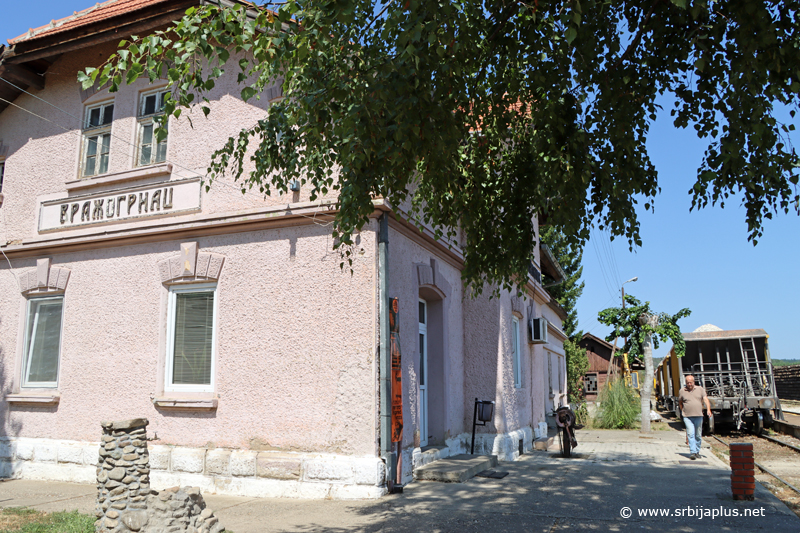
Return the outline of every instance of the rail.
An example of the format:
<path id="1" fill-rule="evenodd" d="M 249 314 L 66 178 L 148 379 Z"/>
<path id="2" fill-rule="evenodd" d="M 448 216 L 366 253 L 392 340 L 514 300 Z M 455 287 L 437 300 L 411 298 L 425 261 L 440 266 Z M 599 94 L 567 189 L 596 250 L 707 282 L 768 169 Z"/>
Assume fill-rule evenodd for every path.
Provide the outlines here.
<path id="1" fill-rule="evenodd" d="M 775 478 L 782 483 L 793 490 L 800 495 L 800 489 L 783 479 L 776 474 L 765 467 L 759 463 L 754 461 L 755 466 Z M 763 437 L 794 449 L 800 452 L 800 448 L 794 446 L 776 439 L 762 435 Z M 726 446 L 729 446 L 729 444 L 715 435 L 711 436 Z"/>

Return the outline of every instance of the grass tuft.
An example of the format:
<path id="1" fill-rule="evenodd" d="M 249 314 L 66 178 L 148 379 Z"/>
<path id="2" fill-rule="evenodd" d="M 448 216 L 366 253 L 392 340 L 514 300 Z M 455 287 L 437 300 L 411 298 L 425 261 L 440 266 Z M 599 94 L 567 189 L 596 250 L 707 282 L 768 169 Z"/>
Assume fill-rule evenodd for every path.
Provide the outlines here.
<path id="1" fill-rule="evenodd" d="M 77 511 L 65 512 L 46 513 L 26 508 L 12 508 L 0 509 L 0 533 L 91 533 L 95 531 L 94 524 L 96 517 L 78 513 Z"/>
<path id="2" fill-rule="evenodd" d="M 631 429 L 637 427 L 637 417 L 641 414 L 640 399 L 633 389 L 626 384 L 622 378 L 614 378 L 606 382 L 599 396 L 600 404 L 595 419 L 594 427 L 606 429 Z"/>

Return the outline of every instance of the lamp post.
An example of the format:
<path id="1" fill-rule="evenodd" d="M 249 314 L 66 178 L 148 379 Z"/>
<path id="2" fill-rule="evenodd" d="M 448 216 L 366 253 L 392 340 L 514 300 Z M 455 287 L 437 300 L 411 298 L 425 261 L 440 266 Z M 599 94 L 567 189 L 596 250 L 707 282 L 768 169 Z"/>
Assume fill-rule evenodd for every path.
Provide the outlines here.
<path id="1" fill-rule="evenodd" d="M 638 276 L 630 279 L 623 283 L 621 287 L 622 297 L 622 309 L 624 310 L 625 306 L 625 302 L 624 297 L 625 296 L 624 285 L 631 282 L 635 282 L 638 281 Z"/>

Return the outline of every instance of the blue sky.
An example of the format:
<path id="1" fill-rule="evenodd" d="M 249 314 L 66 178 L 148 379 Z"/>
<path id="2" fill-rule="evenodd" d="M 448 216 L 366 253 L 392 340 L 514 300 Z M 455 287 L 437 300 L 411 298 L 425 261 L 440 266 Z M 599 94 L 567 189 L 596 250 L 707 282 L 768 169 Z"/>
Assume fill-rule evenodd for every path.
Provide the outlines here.
<path id="1" fill-rule="evenodd" d="M 800 261 L 800 217 L 794 214 L 782 215 L 765 222 L 765 234 L 755 248 L 748 240 L 743 208 L 737 198 L 728 199 L 725 209 L 710 208 L 690 213 L 690 190 L 706 146 L 689 131 L 675 130 L 666 112 L 653 125 L 648 141 L 650 155 L 659 172 L 659 183 L 663 192 L 655 201 L 655 213 L 639 211 L 643 246 L 630 252 L 625 240 L 610 241 L 608 235 L 597 230 L 585 249 L 583 262 L 586 287 L 578 305 L 579 328 L 604 338 L 611 330 L 596 321 L 597 313 L 604 308 L 620 304 L 619 286 L 626 280 L 638 275 L 638 282 L 626 284 L 626 292 L 649 302 L 654 310 L 674 313 L 685 306 L 693 313 L 680 323 L 682 331 L 690 331 L 709 322 L 725 329 L 764 328 L 770 335 L 770 348 L 773 358 L 800 358 L 800 351 L 794 338 L 797 302 L 800 297 L 800 278 L 797 274 Z M 0 42 L 33 28 L 91 6 L 92 2 L 80 0 L 37 0 L 34 10 L 26 2 L 6 2 L 0 22 Z M 670 346 L 662 346 L 655 355 L 663 355 Z M 800 138 L 794 135 L 796 145 Z"/>

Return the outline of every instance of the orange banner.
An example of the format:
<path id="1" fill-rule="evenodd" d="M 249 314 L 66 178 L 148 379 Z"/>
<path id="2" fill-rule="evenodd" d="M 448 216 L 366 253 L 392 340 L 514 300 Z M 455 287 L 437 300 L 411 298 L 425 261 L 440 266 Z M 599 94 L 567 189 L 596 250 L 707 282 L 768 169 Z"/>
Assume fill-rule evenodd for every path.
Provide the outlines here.
<path id="1" fill-rule="evenodd" d="M 392 437 L 391 435 L 392 442 L 401 442 L 403 433 L 403 414 L 402 381 L 401 354 L 400 350 L 398 313 L 399 305 L 397 298 L 390 298 L 390 349 L 392 365 L 391 371 L 392 395 Z"/>

